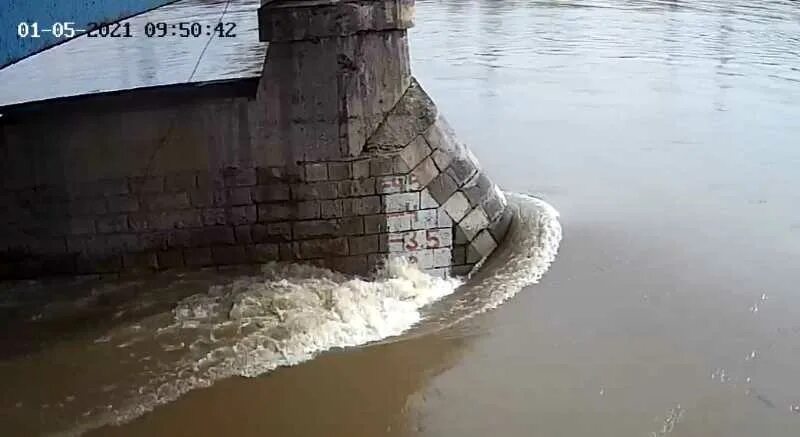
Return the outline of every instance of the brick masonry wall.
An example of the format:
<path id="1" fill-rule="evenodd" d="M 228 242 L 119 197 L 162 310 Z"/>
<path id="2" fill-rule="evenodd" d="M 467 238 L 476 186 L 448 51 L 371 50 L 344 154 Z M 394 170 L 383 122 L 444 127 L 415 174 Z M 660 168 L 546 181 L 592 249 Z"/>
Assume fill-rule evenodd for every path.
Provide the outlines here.
<path id="1" fill-rule="evenodd" d="M 503 195 L 480 168 L 474 156 L 456 138 L 452 130 L 419 85 L 414 81 L 368 142 L 368 147 L 356 158 L 332 161 L 300 162 L 288 172 L 285 167 L 227 167 L 214 171 L 184 171 L 155 176 L 108 179 L 72 184 L 34 186 L 0 192 L 0 221 L 3 237 L 0 241 L 0 277 L 26 277 L 47 273 L 112 273 L 128 270 L 146 270 L 264 262 L 274 260 L 310 262 L 349 273 L 368 275 L 390 258 L 404 257 L 428 272 L 442 276 L 467 274 L 476 263 L 493 251 L 505 233 L 511 218 Z"/>
<path id="2" fill-rule="evenodd" d="M 466 275 L 501 242 L 511 221 L 511 214 L 502 191 L 487 177 L 474 156 L 457 138 L 446 120 L 438 114 L 435 105 L 416 81 L 412 80 L 411 85 L 367 142 L 367 147 L 359 158 L 343 162 L 327 161 L 301 161 L 303 182 L 317 191 L 337 198 L 320 201 L 320 220 L 302 225 L 305 231 L 319 227 L 330 227 L 344 219 L 339 231 L 363 224 L 363 233 L 358 236 L 347 236 L 348 247 L 337 246 L 341 251 L 338 257 L 322 260 L 321 264 L 343 271 L 360 273 L 373 271 L 388 260 L 397 257 L 405 258 L 427 272 L 439 276 Z M 310 235 L 294 232 L 293 239 L 304 239 Z M 347 179 L 344 183 L 335 181 L 345 175 Z"/>

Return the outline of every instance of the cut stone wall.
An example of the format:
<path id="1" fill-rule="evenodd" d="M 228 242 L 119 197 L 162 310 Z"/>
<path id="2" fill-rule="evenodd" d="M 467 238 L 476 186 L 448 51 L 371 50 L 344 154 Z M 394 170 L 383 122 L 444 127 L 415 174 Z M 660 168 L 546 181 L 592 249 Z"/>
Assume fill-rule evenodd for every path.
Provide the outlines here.
<path id="1" fill-rule="evenodd" d="M 410 27 L 413 3 L 406 0 L 373 1 L 273 2 L 261 7 L 262 35 L 272 41 L 256 96 L 220 97 L 143 104 L 100 111 L 79 110 L 4 117 L 0 130 L 0 277 L 27 277 L 50 273 L 105 273 L 264 262 L 274 260 L 309 262 L 348 273 L 369 275 L 391 258 L 403 257 L 434 275 L 466 275 L 501 242 L 512 219 L 502 192 L 482 170 L 473 154 L 463 145 L 410 72 L 405 28 Z"/>

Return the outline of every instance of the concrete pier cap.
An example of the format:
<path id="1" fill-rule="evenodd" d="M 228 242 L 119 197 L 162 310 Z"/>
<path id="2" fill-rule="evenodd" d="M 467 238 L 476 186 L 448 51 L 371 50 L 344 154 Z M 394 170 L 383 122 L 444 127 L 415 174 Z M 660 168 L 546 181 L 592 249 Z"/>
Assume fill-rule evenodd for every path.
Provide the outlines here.
<path id="1" fill-rule="evenodd" d="M 61 108 L 38 107 L 9 112 L 0 125 L 0 278 L 30 277 L 45 274 L 103 274 L 280 261 L 306 262 L 368 278 L 391 258 L 404 258 L 428 273 L 442 277 L 467 275 L 503 240 L 513 216 L 502 191 L 494 184 L 410 72 L 407 30 L 413 24 L 414 2 L 409 0 L 350 1 L 346 0 L 306 1 L 264 1 L 258 11 L 260 38 L 269 42 L 261 76 L 250 82 L 235 82 L 215 87 L 181 88 L 179 92 L 133 90 Z"/>

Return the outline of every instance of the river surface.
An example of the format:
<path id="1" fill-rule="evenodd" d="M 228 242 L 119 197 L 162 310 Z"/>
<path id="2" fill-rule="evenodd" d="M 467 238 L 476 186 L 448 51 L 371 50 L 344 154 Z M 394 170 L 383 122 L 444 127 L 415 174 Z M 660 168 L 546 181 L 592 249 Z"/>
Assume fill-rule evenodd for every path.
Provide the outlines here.
<path id="1" fill-rule="evenodd" d="M 35 324 L 8 319 L 0 360 L 0 427 L 5 435 L 84 431 L 97 436 L 412 436 L 795 437 L 800 435 L 800 68 L 800 3 L 789 1 L 418 1 L 416 26 L 410 33 L 414 73 L 495 181 L 508 192 L 532 193 L 559 209 L 563 238 L 556 259 L 541 281 L 516 292 L 516 286 L 535 282 L 550 262 L 558 227 L 537 200 L 514 195 L 520 220 L 495 260 L 467 285 L 425 278 L 401 268 L 394 278 L 365 284 L 313 269 L 268 266 L 262 272 L 194 272 L 185 276 L 62 285 L 64 296 L 90 294 L 91 298 L 48 305 Z M 7 295 L 45 296 L 52 283 L 17 284 Z M 367 347 L 335 348 L 310 360 L 307 352 L 389 338 Z M 287 332 L 323 333 L 298 339 L 299 349 L 286 349 Z M 129 387 L 144 387 L 140 398 L 130 398 Z M 4 311 L 15 316 L 25 312 L 10 303 Z M 150 327 L 161 330 L 158 336 L 139 334 Z M 182 342 L 203 337 L 207 343 L 187 345 Z M 460 292 L 475 298 L 459 302 Z"/>

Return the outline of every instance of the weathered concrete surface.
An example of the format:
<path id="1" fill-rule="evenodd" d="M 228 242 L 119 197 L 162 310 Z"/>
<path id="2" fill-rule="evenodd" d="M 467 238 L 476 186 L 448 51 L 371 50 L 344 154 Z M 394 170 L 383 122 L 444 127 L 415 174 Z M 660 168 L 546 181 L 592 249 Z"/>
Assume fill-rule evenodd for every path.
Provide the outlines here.
<path id="1" fill-rule="evenodd" d="M 93 106 L 72 107 L 70 111 L 18 112 L 2 118 L 0 138 L 0 276 L 29 276 L 44 273 L 90 273 L 205 266 L 281 260 L 299 260 L 367 276 L 390 258 L 403 257 L 436 275 L 466 274 L 502 241 L 511 218 L 503 194 L 486 175 L 410 72 L 406 34 L 410 4 L 404 0 L 370 2 L 274 2 L 261 8 L 262 35 L 274 35 L 256 91 L 137 99 L 136 93 L 123 105 L 104 100 Z M 311 26 L 301 32 L 269 18 L 273 9 L 281 16 L 310 20 Z M 333 26 L 332 15 L 351 17 L 345 26 Z"/>

